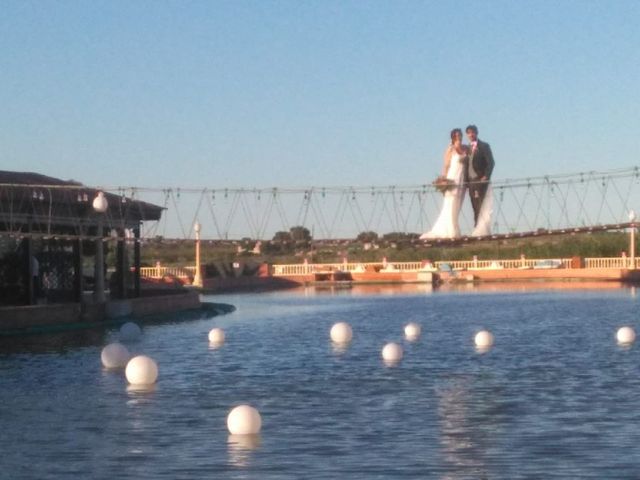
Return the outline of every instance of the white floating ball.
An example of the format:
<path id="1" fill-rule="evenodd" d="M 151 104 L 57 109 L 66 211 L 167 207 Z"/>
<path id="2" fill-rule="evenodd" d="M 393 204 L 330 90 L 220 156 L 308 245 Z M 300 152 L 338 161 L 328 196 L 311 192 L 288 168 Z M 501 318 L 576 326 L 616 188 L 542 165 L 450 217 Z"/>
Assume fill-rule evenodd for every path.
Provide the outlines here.
<path id="1" fill-rule="evenodd" d="M 477 347 L 482 348 L 489 348 L 493 345 L 494 341 L 494 336 L 488 331 L 484 330 L 477 333 L 474 340 Z"/>
<path id="2" fill-rule="evenodd" d="M 101 360 L 104 367 L 111 369 L 124 368 L 131 357 L 130 353 L 126 347 L 119 343 L 115 342 L 104 347 L 101 353 Z"/>
<path id="3" fill-rule="evenodd" d="M 623 344 L 630 344 L 635 341 L 636 335 L 634 329 L 628 326 L 625 326 L 620 328 L 617 332 L 616 336 L 618 343 Z"/>
<path id="4" fill-rule="evenodd" d="M 333 342 L 341 344 L 348 343 L 352 340 L 352 330 L 349 324 L 345 322 L 338 322 L 331 327 L 330 336 Z"/>
<path id="5" fill-rule="evenodd" d="M 225 335 L 224 331 L 220 328 L 214 328 L 212 329 L 211 329 L 208 335 L 209 341 L 210 343 L 219 345 L 224 343 L 225 339 Z"/>
<path id="6" fill-rule="evenodd" d="M 131 322 L 127 322 L 120 327 L 120 340 L 126 342 L 135 341 L 139 339 L 142 333 L 140 327 L 135 323 Z"/>
<path id="7" fill-rule="evenodd" d="M 260 432 L 262 424 L 261 416 L 256 409 L 248 405 L 241 405 L 232 409 L 228 415 L 227 420 L 227 426 L 230 433 L 236 435 L 254 435 Z"/>
<path id="8" fill-rule="evenodd" d="M 406 339 L 410 341 L 414 341 L 418 339 L 420 337 L 421 333 L 421 327 L 418 323 L 411 322 L 405 326 L 404 331 Z"/>
<path id="9" fill-rule="evenodd" d="M 403 348 L 399 344 L 391 342 L 391 343 L 386 344 L 382 350 L 382 355 L 383 359 L 387 362 L 395 363 L 400 361 L 403 356 Z"/>
<path id="10" fill-rule="evenodd" d="M 149 385 L 156 382 L 158 375 L 158 368 L 156 362 L 148 356 L 141 355 L 133 358 L 129 361 L 126 367 L 125 374 L 128 382 L 134 385 Z"/>

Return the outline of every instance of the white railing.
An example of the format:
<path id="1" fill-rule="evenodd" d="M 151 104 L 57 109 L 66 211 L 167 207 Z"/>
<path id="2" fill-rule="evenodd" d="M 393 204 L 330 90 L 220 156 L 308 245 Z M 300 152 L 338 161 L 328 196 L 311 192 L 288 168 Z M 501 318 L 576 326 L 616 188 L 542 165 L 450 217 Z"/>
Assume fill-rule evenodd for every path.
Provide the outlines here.
<path id="1" fill-rule="evenodd" d="M 171 267 L 158 266 L 154 267 L 140 267 L 140 276 L 143 278 L 147 278 L 160 279 L 166 276 L 181 278 L 189 278 L 194 276 L 195 270 L 195 266 L 177 267 Z"/>
<path id="2" fill-rule="evenodd" d="M 470 270 L 493 269 L 522 269 L 545 268 L 572 268 L 572 259 L 568 258 L 560 258 L 556 259 L 516 259 L 494 260 L 447 261 L 441 261 L 435 262 L 436 268 L 441 269 L 444 264 L 455 270 Z"/>
<path id="3" fill-rule="evenodd" d="M 273 276 L 299 276 L 335 272 L 351 272 L 358 273 L 379 271 L 386 272 L 417 272 L 431 269 L 436 270 L 447 269 L 446 265 L 453 270 L 516 269 L 573 268 L 572 258 L 544 259 L 520 259 L 489 260 L 439 261 L 433 262 L 432 266 L 423 262 L 379 262 L 304 264 L 289 264 L 273 265 L 271 271 Z M 141 277 L 159 279 L 168 276 L 180 278 L 193 278 L 196 266 L 176 267 L 155 266 L 157 267 L 144 267 L 140 269 Z M 629 268 L 631 264 L 631 259 L 627 257 L 595 257 L 593 258 L 584 258 L 584 268 L 600 269 L 611 268 Z M 640 258 L 635 258 L 635 268 L 640 268 Z"/>
<path id="4" fill-rule="evenodd" d="M 585 268 L 630 268 L 632 264 L 632 260 L 628 257 L 598 257 L 596 258 L 585 258 Z M 640 258 L 635 258 L 635 268 L 639 268 L 640 264 Z"/>
<path id="5" fill-rule="evenodd" d="M 284 264 L 272 266 L 272 275 L 277 276 L 295 276 L 310 275 L 318 273 L 327 273 L 339 271 L 361 273 L 369 271 L 388 272 L 415 272 L 427 270 L 441 270 L 449 268 L 455 270 L 505 269 L 572 268 L 572 259 L 567 258 L 559 259 L 523 259 L 489 260 L 447 261 L 438 261 L 428 265 L 423 262 L 373 262 L 351 263 L 301 264 Z"/>
<path id="6" fill-rule="evenodd" d="M 398 271 L 418 271 L 423 268 L 423 262 L 368 262 L 352 263 L 345 262 L 341 263 L 305 264 L 296 264 L 272 265 L 272 274 L 276 276 L 280 275 L 284 276 L 307 275 L 318 273 L 327 273 L 339 271 L 344 272 L 363 272 L 376 270 L 389 272 Z"/>

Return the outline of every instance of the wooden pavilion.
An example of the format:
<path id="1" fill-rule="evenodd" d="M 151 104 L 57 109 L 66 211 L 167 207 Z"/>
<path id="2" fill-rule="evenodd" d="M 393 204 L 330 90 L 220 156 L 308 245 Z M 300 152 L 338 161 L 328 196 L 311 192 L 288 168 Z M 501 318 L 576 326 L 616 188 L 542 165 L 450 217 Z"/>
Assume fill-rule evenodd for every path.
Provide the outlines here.
<path id="1" fill-rule="evenodd" d="M 94 293 L 94 301 L 104 302 L 104 275 L 107 270 L 111 272 L 109 284 L 111 300 L 140 296 L 140 236 L 142 223 L 146 221 L 159 221 L 163 208 L 125 196 L 101 191 L 74 181 L 66 181 L 34 173 L 0 171 L 0 305 L 33 305 L 39 303 L 81 302 L 88 286 Z M 115 244 L 115 252 L 108 256 L 111 264 L 109 270 L 103 259 L 104 248 Z M 93 275 L 84 274 L 88 266 L 93 268 Z"/>

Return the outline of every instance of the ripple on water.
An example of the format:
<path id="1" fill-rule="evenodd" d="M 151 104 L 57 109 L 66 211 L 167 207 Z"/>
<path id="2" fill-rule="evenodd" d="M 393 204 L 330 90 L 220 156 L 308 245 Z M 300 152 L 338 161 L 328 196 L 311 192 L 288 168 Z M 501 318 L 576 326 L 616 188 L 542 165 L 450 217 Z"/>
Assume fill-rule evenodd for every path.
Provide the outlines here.
<path id="1" fill-rule="evenodd" d="M 373 296 L 350 294 L 305 296 L 295 292 L 237 296 L 223 299 L 238 306 L 236 313 L 216 318 L 148 326 L 133 353 L 147 353 L 159 363 L 159 382 L 149 390 L 129 388 L 123 373 L 103 370 L 99 353 L 111 334 L 52 344 L 3 348 L 0 366 L 3 471 L 7 478 L 68 478 L 81 476 L 131 478 L 397 478 L 633 478 L 640 455 L 640 412 L 640 350 L 634 346 L 622 348 L 615 343 L 615 331 L 621 324 L 636 325 L 637 302 L 623 290 L 606 292 L 444 293 Z M 257 438 L 236 438 L 226 430 L 226 415 L 233 406 L 243 403 L 254 405 L 262 414 L 263 430 Z M 329 328 L 337 321 L 349 321 L 355 335 L 351 343 L 337 352 L 329 339 Z M 395 368 L 385 368 L 380 356 L 381 345 L 393 341 L 403 345 L 405 356 Z M 473 335 L 485 327 L 496 336 L 493 348 L 481 356 L 474 350 Z M 224 328 L 227 338 L 222 348 L 210 350 L 207 334 L 215 325 Z M 415 344 L 404 340 L 403 328 L 409 320 L 422 325 L 422 336 Z"/>

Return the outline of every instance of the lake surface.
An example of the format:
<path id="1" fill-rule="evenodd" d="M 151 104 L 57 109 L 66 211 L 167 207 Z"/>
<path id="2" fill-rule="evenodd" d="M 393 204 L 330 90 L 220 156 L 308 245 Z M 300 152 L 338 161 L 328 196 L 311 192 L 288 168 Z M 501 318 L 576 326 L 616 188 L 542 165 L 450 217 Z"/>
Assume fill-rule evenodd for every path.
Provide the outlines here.
<path id="1" fill-rule="evenodd" d="M 129 390 L 123 372 L 104 371 L 99 360 L 102 346 L 117 338 L 117 331 L 76 335 L 68 342 L 36 340 L 0 351 L 0 478 L 186 479 L 191 478 L 268 479 L 408 478 L 475 479 L 563 478 L 639 478 L 640 462 L 640 344 L 625 349 L 614 342 L 617 327 L 628 324 L 639 330 L 638 299 L 631 288 L 543 290 L 529 289 L 432 291 L 414 287 L 401 289 L 300 290 L 265 294 L 211 296 L 204 300 L 235 304 L 237 312 L 216 318 L 145 326 L 142 341 L 128 346 L 133 352 L 147 354 L 159 362 L 159 381 L 152 391 Z M 233 438 L 226 431 L 226 415 L 233 405 L 249 403 L 260 410 L 264 426 L 259 437 Z M 354 339 L 346 350 L 332 347 L 327 333 L 336 321 L 347 321 L 353 326 Z M 403 361 L 393 368 L 383 364 L 380 352 L 386 341 L 400 341 L 406 350 Z M 495 345 L 488 353 L 477 353 L 472 342 L 476 330 L 488 327 L 495 335 Z M 422 324 L 423 335 L 417 343 L 403 341 L 403 327 L 409 320 Z M 225 329 L 228 341 L 219 349 L 210 348 L 206 334 L 216 325 Z"/>

